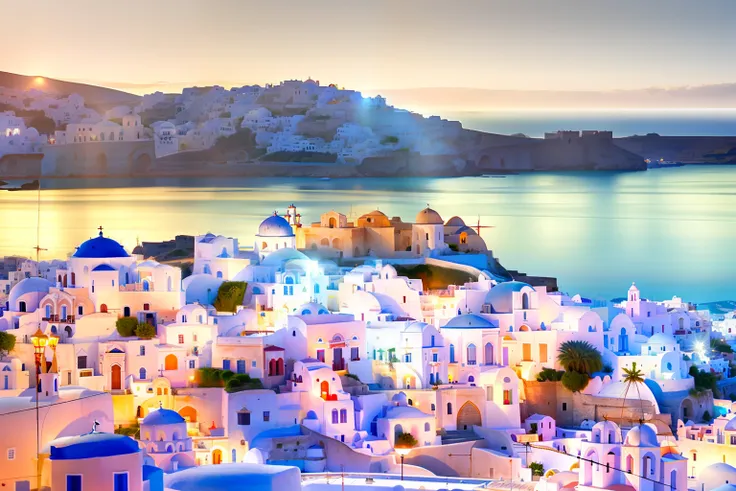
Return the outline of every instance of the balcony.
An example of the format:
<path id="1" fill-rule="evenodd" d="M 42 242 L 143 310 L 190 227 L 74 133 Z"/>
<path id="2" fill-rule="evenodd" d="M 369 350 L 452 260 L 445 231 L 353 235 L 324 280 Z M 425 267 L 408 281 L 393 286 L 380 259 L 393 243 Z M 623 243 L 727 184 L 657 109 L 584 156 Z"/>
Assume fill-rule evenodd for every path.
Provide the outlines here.
<path id="1" fill-rule="evenodd" d="M 75 324 L 75 316 L 71 315 L 67 315 L 65 318 L 58 315 L 52 315 L 48 317 L 42 317 L 42 321 L 51 322 L 49 323 Z"/>

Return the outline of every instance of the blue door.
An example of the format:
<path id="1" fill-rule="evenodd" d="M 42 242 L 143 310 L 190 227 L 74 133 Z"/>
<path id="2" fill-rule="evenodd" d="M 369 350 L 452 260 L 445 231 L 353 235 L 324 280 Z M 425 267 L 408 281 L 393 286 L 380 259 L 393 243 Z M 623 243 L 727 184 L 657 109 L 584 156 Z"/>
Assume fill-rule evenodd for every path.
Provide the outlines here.
<path id="1" fill-rule="evenodd" d="M 246 373 L 245 362 L 245 360 L 238 360 L 237 363 L 237 372 L 238 374 L 242 374 Z"/>
<path id="2" fill-rule="evenodd" d="M 114 491 L 128 491 L 128 473 L 114 473 Z"/>
<path id="3" fill-rule="evenodd" d="M 223 370 L 231 370 L 231 361 L 227 359 L 223 360 Z"/>
<path id="4" fill-rule="evenodd" d="M 82 479 L 81 475 L 67 475 L 67 482 L 66 491 L 82 491 Z"/>
<path id="5" fill-rule="evenodd" d="M 9 389 L 9 377 L 8 375 L 4 375 L 4 389 L 7 390 Z"/>

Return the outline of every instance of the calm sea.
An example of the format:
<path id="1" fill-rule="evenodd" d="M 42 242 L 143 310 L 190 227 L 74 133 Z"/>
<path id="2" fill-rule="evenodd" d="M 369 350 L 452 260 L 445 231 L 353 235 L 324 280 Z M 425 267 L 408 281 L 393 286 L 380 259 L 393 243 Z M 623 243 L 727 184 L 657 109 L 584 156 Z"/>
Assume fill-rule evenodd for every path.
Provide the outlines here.
<path id="1" fill-rule="evenodd" d="M 562 129 L 578 130 L 585 129 L 613 131 L 615 137 L 621 137 L 651 133 L 673 136 L 729 136 L 736 135 L 736 109 L 655 109 L 647 110 L 637 109 L 555 110 L 503 110 L 480 112 L 438 111 L 446 118 L 462 121 L 465 128 L 504 134 L 522 133 L 532 137 L 542 137 L 545 132 L 552 132 Z M 434 111 L 424 111 L 433 115 Z"/>
<path id="2" fill-rule="evenodd" d="M 376 209 L 412 222 L 416 213 L 428 203 L 447 219 L 457 214 L 469 222 L 495 227 L 482 229 L 482 235 L 504 266 L 533 274 L 557 276 L 562 290 L 603 299 L 624 295 L 633 280 L 647 297 L 661 299 L 679 295 L 696 302 L 736 299 L 736 292 L 736 167 L 686 167 L 634 173 L 542 173 L 493 178 L 330 179 L 204 179 L 44 180 L 41 196 L 41 246 L 48 249 L 42 256 L 62 258 L 84 240 L 96 234 L 99 226 L 131 250 L 139 240 L 154 241 L 173 238 L 177 234 L 201 234 L 209 231 L 241 238 L 241 245 L 252 245 L 259 222 L 276 210 L 283 214 L 289 204 L 295 203 L 306 222 L 318 221 L 320 213 L 333 209 L 355 216 Z M 16 254 L 31 255 L 36 242 L 37 192 L 0 192 L 0 255 Z"/>

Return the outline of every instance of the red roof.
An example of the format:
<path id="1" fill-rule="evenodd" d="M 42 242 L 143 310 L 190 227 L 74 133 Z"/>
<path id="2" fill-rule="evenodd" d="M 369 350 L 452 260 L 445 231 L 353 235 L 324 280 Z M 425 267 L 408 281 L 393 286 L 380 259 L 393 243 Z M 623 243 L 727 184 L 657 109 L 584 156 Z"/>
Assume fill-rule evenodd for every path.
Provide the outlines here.
<path id="1" fill-rule="evenodd" d="M 284 348 L 279 347 L 274 345 L 271 346 L 269 346 L 264 349 L 264 352 L 285 351 Z"/>

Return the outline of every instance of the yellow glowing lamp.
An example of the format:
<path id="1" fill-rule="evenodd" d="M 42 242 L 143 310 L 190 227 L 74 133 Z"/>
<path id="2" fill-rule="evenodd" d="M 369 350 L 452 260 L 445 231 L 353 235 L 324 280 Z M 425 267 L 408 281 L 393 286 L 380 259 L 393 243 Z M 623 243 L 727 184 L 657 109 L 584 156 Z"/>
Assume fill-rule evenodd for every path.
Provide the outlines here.
<path id="1" fill-rule="evenodd" d="M 52 333 L 48 338 L 47 344 L 53 349 L 55 350 L 57 345 L 58 345 L 60 338 L 58 335 Z"/>
<path id="2" fill-rule="evenodd" d="M 36 332 L 31 338 L 34 349 L 35 354 L 43 354 L 48 341 L 48 337 L 42 332 L 39 327 Z"/>
<path id="3" fill-rule="evenodd" d="M 399 446 L 394 449 L 396 453 L 403 457 L 407 455 L 411 452 L 412 448 L 410 447 L 403 446 Z"/>

